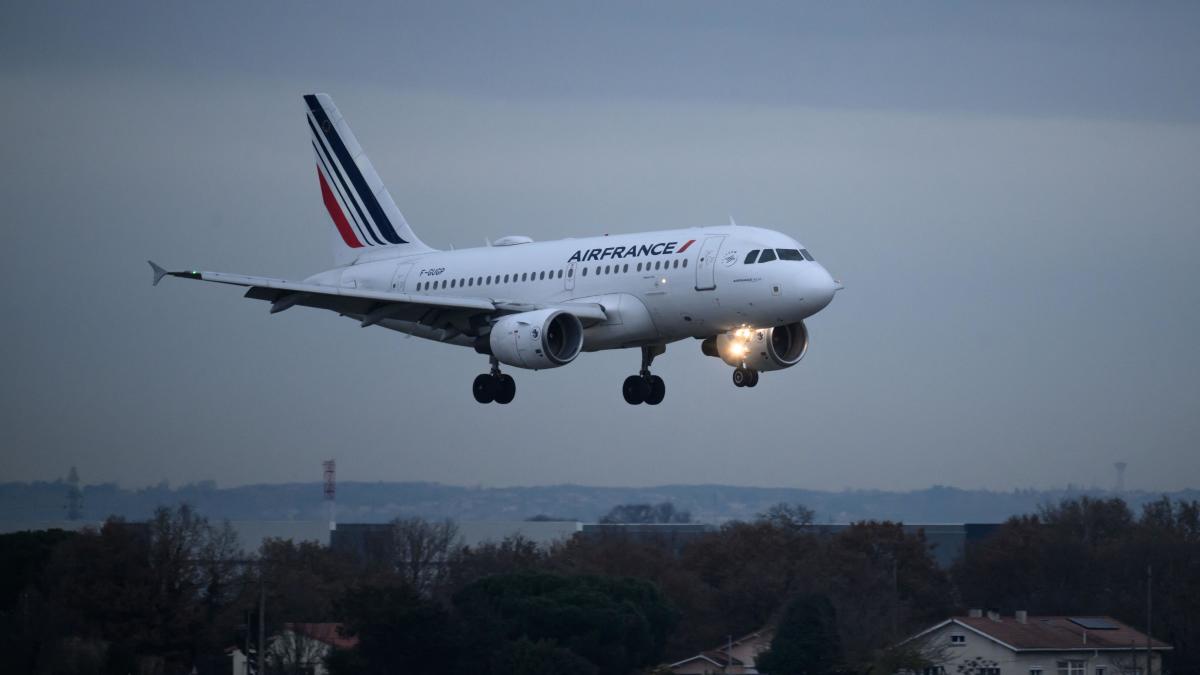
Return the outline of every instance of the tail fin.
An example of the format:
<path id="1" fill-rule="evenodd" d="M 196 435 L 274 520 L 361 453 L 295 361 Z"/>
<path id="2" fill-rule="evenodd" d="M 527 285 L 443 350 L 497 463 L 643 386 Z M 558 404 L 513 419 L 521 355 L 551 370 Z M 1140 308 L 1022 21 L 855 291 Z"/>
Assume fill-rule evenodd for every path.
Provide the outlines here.
<path id="1" fill-rule="evenodd" d="M 350 263 L 365 251 L 378 248 L 405 247 L 415 251 L 429 249 L 415 234 L 405 220 L 342 116 L 327 93 L 304 95 L 307 111 L 307 119 L 317 163 L 318 176 L 324 203 L 336 227 L 338 237 L 334 239 L 335 258 L 340 265 Z"/>

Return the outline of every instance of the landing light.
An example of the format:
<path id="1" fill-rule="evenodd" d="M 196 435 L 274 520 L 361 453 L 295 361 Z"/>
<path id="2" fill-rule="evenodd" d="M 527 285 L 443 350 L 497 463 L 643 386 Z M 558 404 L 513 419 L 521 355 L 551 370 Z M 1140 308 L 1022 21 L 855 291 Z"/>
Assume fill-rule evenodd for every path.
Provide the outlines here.
<path id="1" fill-rule="evenodd" d="M 741 343 L 733 343 L 730 347 L 730 351 L 733 356 L 737 357 L 741 357 L 745 355 L 747 350 L 745 345 Z"/>

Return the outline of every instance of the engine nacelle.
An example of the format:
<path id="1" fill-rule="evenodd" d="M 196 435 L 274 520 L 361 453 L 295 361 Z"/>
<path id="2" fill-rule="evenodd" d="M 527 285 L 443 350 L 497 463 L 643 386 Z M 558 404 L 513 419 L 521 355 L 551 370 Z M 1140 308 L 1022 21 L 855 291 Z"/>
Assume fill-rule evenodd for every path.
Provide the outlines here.
<path id="1" fill-rule="evenodd" d="M 494 323 L 487 339 L 488 351 L 502 363 L 516 367 L 538 370 L 563 366 L 574 360 L 580 352 L 583 344 L 583 328 L 579 319 L 574 315 L 561 310 L 546 309 L 504 316 Z"/>
<path id="2" fill-rule="evenodd" d="M 757 371 L 779 370 L 793 366 L 804 357 L 808 346 L 808 334 L 805 324 L 801 322 L 763 329 L 741 328 L 703 340 L 702 350 L 706 355 L 719 357 L 732 367 L 743 367 Z"/>

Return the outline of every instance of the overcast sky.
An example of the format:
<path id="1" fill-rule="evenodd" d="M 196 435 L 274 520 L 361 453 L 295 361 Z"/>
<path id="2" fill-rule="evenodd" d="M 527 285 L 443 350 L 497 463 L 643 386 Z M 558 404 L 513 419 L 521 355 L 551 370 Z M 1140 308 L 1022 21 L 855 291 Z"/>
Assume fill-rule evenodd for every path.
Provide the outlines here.
<path id="1" fill-rule="evenodd" d="M 817 488 L 1034 487 L 1113 484 L 1113 461 L 1127 460 L 1130 488 L 1171 489 L 1200 486 L 1200 11 L 1198 3 L 631 3 L 423 4 L 7 2 L 0 6 L 0 178 L 3 341 L 0 480 L 51 479 L 77 465 L 84 482 L 118 481 L 126 486 L 214 479 L 221 484 L 320 480 L 321 459 L 336 458 L 342 480 L 425 480 L 481 485 L 719 483 Z M 273 316 L 232 288 L 171 279 L 152 289 L 147 257 L 169 266 L 302 278 L 331 265 L 328 217 L 321 205 L 300 95 L 318 90 L 333 95 L 410 223 L 433 247 L 470 247 L 509 233 L 542 239 L 737 222 L 776 228 L 799 238 L 847 288 L 809 323 L 812 347 L 800 366 L 766 375 L 754 391 L 733 388 L 728 367 L 685 340 L 655 362 L 669 389 L 660 407 L 627 406 L 618 390 L 639 364 L 636 350 L 585 354 L 567 368 L 535 373 L 511 369 L 519 388 L 512 406 L 477 405 L 468 390 L 486 357 L 303 308 Z"/>

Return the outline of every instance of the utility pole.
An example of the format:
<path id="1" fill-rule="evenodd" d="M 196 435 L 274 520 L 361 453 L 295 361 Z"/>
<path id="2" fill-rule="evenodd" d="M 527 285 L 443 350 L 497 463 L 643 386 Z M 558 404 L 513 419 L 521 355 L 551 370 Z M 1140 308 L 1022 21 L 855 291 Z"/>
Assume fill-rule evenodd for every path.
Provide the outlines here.
<path id="1" fill-rule="evenodd" d="M 258 647 L 256 656 L 257 658 L 257 675 L 265 675 L 264 661 L 265 641 L 265 583 L 260 580 L 260 598 L 258 620 Z"/>
<path id="2" fill-rule="evenodd" d="M 1152 665 L 1152 640 L 1151 636 L 1152 618 L 1152 567 L 1149 563 L 1147 566 L 1147 612 L 1146 635 L 1146 675 L 1153 675 Z"/>

